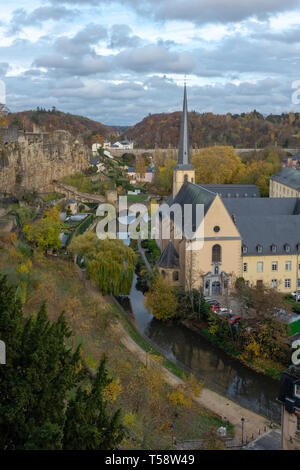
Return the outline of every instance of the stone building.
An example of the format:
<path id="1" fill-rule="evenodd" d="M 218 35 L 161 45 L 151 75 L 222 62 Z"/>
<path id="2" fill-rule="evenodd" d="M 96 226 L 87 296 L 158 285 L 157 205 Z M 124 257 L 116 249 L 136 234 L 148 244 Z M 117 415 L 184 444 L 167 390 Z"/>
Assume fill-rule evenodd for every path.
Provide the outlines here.
<path id="1" fill-rule="evenodd" d="M 271 198 L 277 197 L 300 197 L 300 171 L 292 168 L 284 168 L 282 171 L 275 175 L 270 177 L 270 189 L 269 193 Z"/>
<path id="2" fill-rule="evenodd" d="M 246 283 L 259 286 L 263 284 L 287 293 L 300 287 L 300 199 L 296 197 L 284 198 L 260 198 L 257 187 L 250 185 L 205 185 L 195 184 L 195 171 L 190 162 L 186 87 L 185 87 L 178 162 L 174 169 L 173 180 L 173 194 L 169 198 L 164 209 L 159 211 L 159 235 L 158 244 L 162 253 L 157 265 L 161 273 L 175 285 L 180 285 L 187 289 L 201 287 L 206 295 L 230 294 L 237 278 L 243 277 Z M 189 219 L 185 214 L 185 206 L 190 206 L 189 222 L 192 230 L 188 234 L 184 223 Z M 200 206 L 203 211 L 202 217 L 197 221 L 197 211 Z M 175 217 L 179 209 L 179 220 Z M 178 228 L 182 235 L 177 236 Z"/>
<path id="3" fill-rule="evenodd" d="M 300 450 L 300 368 L 295 366 L 291 366 L 286 371 L 281 374 L 280 389 L 278 398 L 281 403 L 282 410 L 281 417 L 281 446 L 282 450 Z"/>

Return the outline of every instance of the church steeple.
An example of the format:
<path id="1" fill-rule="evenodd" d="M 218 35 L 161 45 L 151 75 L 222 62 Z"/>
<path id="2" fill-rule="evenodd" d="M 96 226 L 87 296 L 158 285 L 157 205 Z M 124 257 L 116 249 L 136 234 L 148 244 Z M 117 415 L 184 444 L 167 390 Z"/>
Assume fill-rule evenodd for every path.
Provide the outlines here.
<path id="1" fill-rule="evenodd" d="M 181 124 L 180 137 L 180 141 L 178 157 L 178 163 L 176 168 L 184 166 L 187 169 L 194 169 L 190 163 L 190 155 L 189 140 L 188 117 L 187 99 L 186 84 L 184 86 L 184 91 L 183 110 Z M 189 168 L 186 167 L 189 166 Z"/>
<path id="2" fill-rule="evenodd" d="M 178 160 L 177 164 L 174 168 L 173 177 L 173 197 L 174 199 L 184 182 L 187 181 L 194 183 L 195 179 L 195 171 L 193 167 L 190 162 L 189 132 L 188 125 L 188 115 L 187 100 L 186 83 L 184 86 L 184 91 L 183 110 L 181 123 L 180 136 L 180 142 L 179 147 Z"/>

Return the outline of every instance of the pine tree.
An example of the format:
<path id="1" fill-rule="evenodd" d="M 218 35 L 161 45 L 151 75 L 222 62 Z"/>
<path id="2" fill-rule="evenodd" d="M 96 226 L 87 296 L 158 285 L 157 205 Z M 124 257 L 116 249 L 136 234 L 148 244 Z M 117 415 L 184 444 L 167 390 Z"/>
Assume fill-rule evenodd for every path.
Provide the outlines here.
<path id="1" fill-rule="evenodd" d="M 69 402 L 66 414 L 66 419 L 64 439 L 64 449 L 71 450 L 79 448 L 83 450 L 112 450 L 123 438 L 123 431 L 120 425 L 120 412 L 119 410 L 110 418 L 106 408 L 107 404 L 103 397 L 103 391 L 112 381 L 105 367 L 106 361 L 105 356 L 100 365 L 96 376 L 91 386 L 84 389 L 81 387 L 77 389 L 76 397 Z"/>
<path id="2" fill-rule="evenodd" d="M 52 324 L 48 318 L 45 305 L 42 305 L 38 313 L 25 318 L 15 288 L 8 286 L 6 277 L 0 274 L 0 339 L 6 343 L 6 364 L 0 366 L 0 449 L 64 449 L 64 444 L 71 443 L 74 449 L 91 448 L 110 448 L 119 443 L 122 438 L 122 429 L 118 421 L 119 412 L 110 419 L 102 398 L 103 385 L 109 380 L 103 360 L 96 378 L 90 386 L 96 401 L 92 404 L 89 399 L 84 400 L 85 395 L 81 388 L 81 384 L 85 375 L 79 347 L 73 353 L 66 343 L 71 334 L 63 314 Z M 80 440 L 70 424 L 70 409 L 85 411 L 77 414 L 76 425 L 83 431 L 86 427 L 88 417 L 88 423 L 93 432 L 82 433 Z M 75 399 L 69 399 L 70 393 L 75 387 L 79 387 Z M 73 429 L 75 434 L 72 438 Z"/>

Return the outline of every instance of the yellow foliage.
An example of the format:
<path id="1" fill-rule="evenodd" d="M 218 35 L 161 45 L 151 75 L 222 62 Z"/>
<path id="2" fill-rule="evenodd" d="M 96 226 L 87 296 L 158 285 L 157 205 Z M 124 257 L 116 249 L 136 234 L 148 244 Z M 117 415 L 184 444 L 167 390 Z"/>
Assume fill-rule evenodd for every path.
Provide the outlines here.
<path id="1" fill-rule="evenodd" d="M 192 400 L 190 396 L 187 396 L 183 387 L 181 386 L 180 386 L 176 388 L 176 390 L 168 394 L 168 397 L 173 406 L 177 407 L 181 407 L 183 406 L 189 408 L 191 408 L 192 404 Z"/>
<path id="2" fill-rule="evenodd" d="M 127 414 L 126 414 L 123 419 L 124 425 L 127 426 L 132 426 L 135 420 L 135 416 L 133 412 L 132 414 L 131 412 Z"/>
<path id="3" fill-rule="evenodd" d="M 194 396 L 198 397 L 202 391 L 204 386 L 203 382 L 199 382 L 193 374 L 188 375 L 190 376 L 185 376 L 184 379 L 186 385 L 188 389 L 192 392 Z"/>
<path id="4" fill-rule="evenodd" d="M 11 261 L 15 261 L 19 262 L 23 261 L 24 257 L 24 255 L 13 246 L 8 250 L 9 254 L 9 257 Z"/>
<path id="5" fill-rule="evenodd" d="M 253 337 L 249 339 L 249 340 L 245 346 L 245 351 L 251 356 L 257 357 L 261 356 L 261 351 L 260 346 L 254 338 Z"/>
<path id="6" fill-rule="evenodd" d="M 28 259 L 26 262 L 18 266 L 16 269 L 17 272 L 23 275 L 25 275 L 29 274 L 32 268 L 32 264 L 31 260 Z"/>
<path id="7" fill-rule="evenodd" d="M 122 391 L 122 385 L 120 384 L 120 380 L 118 377 L 116 380 L 107 385 L 103 391 L 103 395 L 106 400 L 110 402 L 115 402 Z"/>

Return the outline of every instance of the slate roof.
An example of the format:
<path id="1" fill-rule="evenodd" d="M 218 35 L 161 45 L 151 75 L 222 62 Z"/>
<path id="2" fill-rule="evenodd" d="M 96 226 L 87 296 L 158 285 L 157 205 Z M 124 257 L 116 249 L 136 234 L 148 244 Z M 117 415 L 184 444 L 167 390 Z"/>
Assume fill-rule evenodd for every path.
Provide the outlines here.
<path id="1" fill-rule="evenodd" d="M 229 198 L 224 198 L 222 201 L 231 216 L 234 214 L 237 216 L 259 216 L 292 215 L 300 213 L 300 205 L 299 198 Z"/>
<path id="2" fill-rule="evenodd" d="M 214 192 L 223 198 L 227 198 L 232 197 L 230 198 L 247 197 L 260 197 L 259 188 L 255 185 L 245 185 L 223 184 L 200 184 L 199 186 Z"/>
<path id="3" fill-rule="evenodd" d="M 91 157 L 90 160 L 90 164 L 93 165 L 97 165 L 99 163 L 99 159 L 96 157 Z"/>
<path id="4" fill-rule="evenodd" d="M 192 223 L 188 225 L 194 232 L 202 221 L 201 212 L 197 221 L 197 205 L 204 205 L 204 211 L 203 215 L 205 216 L 209 208 L 216 197 L 216 193 L 214 193 L 193 183 L 189 182 L 185 182 L 175 197 L 175 200 L 171 195 L 165 203 L 170 206 L 173 204 L 180 204 L 182 211 L 182 226 L 179 228 L 184 232 L 184 205 L 191 205 L 192 209 Z M 174 215 L 171 211 L 171 220 L 174 220 Z"/>
<path id="5" fill-rule="evenodd" d="M 245 215 L 236 217 L 236 224 L 242 238 L 242 244 L 247 247 L 247 253 L 241 253 L 245 256 L 253 255 L 258 256 L 273 255 L 283 254 L 287 256 L 300 252 L 300 215 L 277 215 L 265 216 Z M 260 244 L 262 248 L 262 252 L 258 254 L 257 247 Z M 288 253 L 285 249 L 286 244 L 290 245 L 290 250 Z M 276 252 L 274 253 L 271 248 L 272 244 L 276 246 Z"/>
<path id="6" fill-rule="evenodd" d="M 199 204 L 204 204 L 204 214 L 206 214 L 211 204 L 214 200 L 217 194 L 199 185 L 189 182 L 185 182 L 175 197 L 175 199 L 172 197 L 169 198 L 167 202 L 169 205 L 175 203 L 180 205 L 184 210 L 184 204 L 190 204 L 194 205 Z"/>
<path id="7" fill-rule="evenodd" d="M 170 240 L 162 253 L 157 263 L 159 267 L 168 269 L 177 268 L 179 267 L 179 256 L 172 242 Z"/>
<path id="8" fill-rule="evenodd" d="M 300 170 L 296 170 L 291 168 L 284 168 L 283 170 L 275 175 L 271 176 L 271 179 L 278 182 L 286 185 L 294 189 L 299 190 L 300 190 Z"/>
<path id="9" fill-rule="evenodd" d="M 146 173 L 152 173 L 154 172 L 154 168 L 153 168 L 149 166 L 147 166 L 146 169 Z M 128 173 L 134 173 L 136 172 L 136 168 L 134 167 L 128 167 Z"/>

